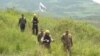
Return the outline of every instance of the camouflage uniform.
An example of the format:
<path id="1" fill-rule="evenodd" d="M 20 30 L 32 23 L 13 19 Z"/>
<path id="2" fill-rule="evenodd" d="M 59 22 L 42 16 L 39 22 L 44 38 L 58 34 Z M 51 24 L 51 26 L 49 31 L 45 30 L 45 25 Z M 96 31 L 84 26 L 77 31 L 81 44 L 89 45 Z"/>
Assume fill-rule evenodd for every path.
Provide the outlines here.
<path id="1" fill-rule="evenodd" d="M 63 43 L 64 47 L 64 50 L 67 51 L 68 51 L 70 56 L 71 56 L 71 48 L 73 44 L 72 39 L 71 33 L 70 35 L 67 31 L 66 33 L 64 33 L 61 39 Z M 68 50 L 66 50 L 66 49 L 67 49 Z"/>
<path id="2" fill-rule="evenodd" d="M 37 39 L 40 44 L 41 44 L 41 38 L 42 38 L 44 34 L 43 30 L 41 30 L 38 34 Z"/>

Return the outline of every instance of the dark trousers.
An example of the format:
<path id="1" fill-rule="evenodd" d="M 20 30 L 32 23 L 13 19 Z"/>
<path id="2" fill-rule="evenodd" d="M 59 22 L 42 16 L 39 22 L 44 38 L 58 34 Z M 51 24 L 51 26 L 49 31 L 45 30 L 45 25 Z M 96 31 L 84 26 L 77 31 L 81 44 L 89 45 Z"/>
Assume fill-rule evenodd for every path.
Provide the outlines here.
<path id="1" fill-rule="evenodd" d="M 46 47 L 48 50 L 50 54 L 52 52 L 51 49 L 50 43 L 43 43 L 44 47 Z"/>
<path id="2" fill-rule="evenodd" d="M 20 24 L 20 30 L 23 32 L 25 29 L 25 24 Z"/>
<path id="3" fill-rule="evenodd" d="M 46 43 L 44 43 L 44 46 L 49 49 L 50 49 L 50 44 Z"/>
<path id="4" fill-rule="evenodd" d="M 37 36 L 38 32 L 38 25 L 33 25 L 32 30 L 33 30 L 33 34 L 36 34 Z"/>

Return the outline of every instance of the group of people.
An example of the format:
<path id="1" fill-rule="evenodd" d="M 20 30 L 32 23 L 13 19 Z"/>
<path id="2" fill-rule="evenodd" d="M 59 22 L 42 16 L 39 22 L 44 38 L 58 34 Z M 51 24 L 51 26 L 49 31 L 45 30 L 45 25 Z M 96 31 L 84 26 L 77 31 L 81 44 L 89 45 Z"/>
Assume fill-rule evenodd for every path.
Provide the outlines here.
<path id="1" fill-rule="evenodd" d="M 50 49 L 50 45 L 52 41 L 54 41 L 51 36 L 50 33 L 50 31 L 49 30 L 43 31 L 43 30 L 42 28 L 37 37 L 37 39 L 40 45 L 41 44 L 42 44 L 49 49 Z M 70 56 L 71 56 L 71 48 L 73 45 L 72 36 L 70 32 L 69 31 L 65 31 L 62 35 L 61 40 L 63 44 L 65 52 L 66 51 L 68 51 L 69 55 Z"/>
<path id="2" fill-rule="evenodd" d="M 32 26 L 32 30 L 33 34 L 36 34 L 37 35 L 37 39 L 39 43 L 40 44 L 44 45 L 46 48 L 50 49 L 51 46 L 50 45 L 52 41 L 54 41 L 50 34 L 50 31 L 48 30 L 44 31 L 42 28 L 38 33 L 38 24 L 39 22 L 37 16 L 36 18 L 36 14 L 35 13 L 32 21 L 33 25 Z M 65 52 L 66 51 L 68 51 L 69 55 L 70 56 L 71 56 L 71 47 L 73 46 L 72 37 L 71 33 L 67 30 L 68 31 L 65 31 L 62 35 L 61 40 L 63 44 Z M 23 14 L 22 14 L 21 18 L 19 20 L 19 25 L 22 32 L 25 30 L 26 20 Z"/>
<path id="3" fill-rule="evenodd" d="M 36 15 L 35 13 L 32 21 L 32 33 L 37 35 L 38 33 L 38 17 L 37 19 Z M 19 26 L 21 31 L 24 32 L 26 24 L 26 19 L 23 13 L 21 16 L 21 18 L 19 18 L 19 25 L 18 23 Z"/>

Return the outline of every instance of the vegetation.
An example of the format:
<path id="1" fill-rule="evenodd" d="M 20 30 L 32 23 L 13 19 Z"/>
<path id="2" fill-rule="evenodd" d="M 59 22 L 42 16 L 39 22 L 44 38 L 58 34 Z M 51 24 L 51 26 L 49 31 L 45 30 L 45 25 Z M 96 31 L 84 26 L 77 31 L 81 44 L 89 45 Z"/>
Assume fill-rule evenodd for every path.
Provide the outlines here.
<path id="1" fill-rule="evenodd" d="M 20 32 L 18 25 L 18 20 L 20 16 L 23 12 L 19 12 L 14 10 L 7 10 L 5 11 L 1 10 L 0 13 L 0 56 L 67 56 L 67 53 L 63 51 L 63 46 L 61 41 L 61 37 L 62 33 L 66 30 L 70 30 L 71 34 L 72 32 L 73 40 L 73 44 L 74 42 L 72 49 L 72 55 L 75 56 L 100 56 L 100 30 L 97 29 L 93 26 L 92 25 L 85 22 L 80 21 L 76 20 L 73 20 L 69 18 L 63 19 L 54 19 L 46 17 L 39 16 L 39 26 L 40 30 L 42 27 L 45 31 L 45 29 L 49 29 L 51 32 L 52 37 L 54 38 L 54 42 L 51 43 L 51 51 L 53 52 L 49 53 L 49 51 L 47 49 L 42 46 L 38 44 L 37 39 L 38 38 L 34 35 L 32 35 L 32 29 L 31 31 L 32 25 L 31 27 L 32 23 L 31 24 L 32 17 L 32 13 L 24 13 L 26 17 L 27 21 L 27 24 L 25 32 Z"/>

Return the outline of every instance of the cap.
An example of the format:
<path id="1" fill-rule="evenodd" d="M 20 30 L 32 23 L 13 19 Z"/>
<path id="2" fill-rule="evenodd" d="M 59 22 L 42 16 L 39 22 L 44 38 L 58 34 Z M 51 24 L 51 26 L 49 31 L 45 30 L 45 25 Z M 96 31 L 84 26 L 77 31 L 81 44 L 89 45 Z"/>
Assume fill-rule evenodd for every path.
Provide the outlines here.
<path id="1" fill-rule="evenodd" d="M 46 30 L 45 33 L 50 33 L 50 31 L 48 30 Z"/>
<path id="2" fill-rule="evenodd" d="M 35 16 L 36 16 L 35 12 L 34 15 Z"/>

